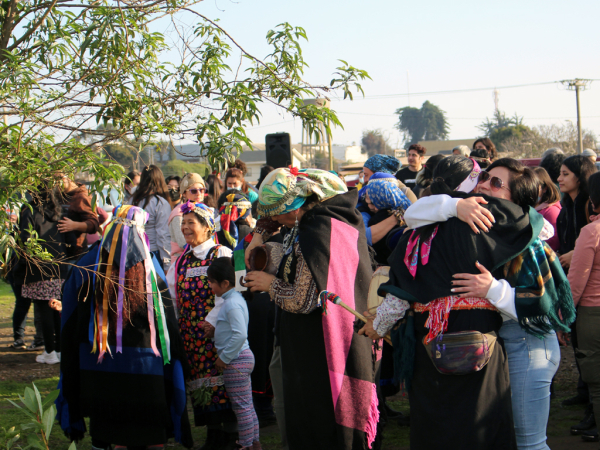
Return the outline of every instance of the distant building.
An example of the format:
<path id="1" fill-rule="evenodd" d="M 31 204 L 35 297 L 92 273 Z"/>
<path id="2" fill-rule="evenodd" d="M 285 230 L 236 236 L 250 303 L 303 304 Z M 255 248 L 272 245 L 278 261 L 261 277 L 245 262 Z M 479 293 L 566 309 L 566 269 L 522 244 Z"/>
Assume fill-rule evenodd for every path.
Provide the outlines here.
<path id="1" fill-rule="evenodd" d="M 473 148 L 473 144 L 476 139 L 462 139 L 458 140 L 445 140 L 425 141 L 421 141 L 417 143 L 423 146 L 427 149 L 426 155 L 431 156 L 438 154 L 450 155 L 453 148 L 459 145 L 465 145 L 469 147 L 469 148 Z"/>
<path id="2" fill-rule="evenodd" d="M 337 145 L 333 144 L 332 147 L 333 155 L 334 159 L 342 161 L 342 163 L 346 164 L 355 163 L 360 163 L 365 162 L 368 158 L 368 154 L 361 151 L 361 146 L 355 145 L 348 146 L 342 145 Z"/>
<path id="3" fill-rule="evenodd" d="M 260 169 L 267 164 L 266 159 L 265 143 L 261 144 L 253 144 L 252 149 L 249 149 L 245 146 L 243 147 L 244 151 L 238 158 L 246 164 L 247 169 L 247 173 L 245 177 L 246 181 L 253 182 L 257 182 L 260 175 Z M 301 144 L 292 144 L 292 166 L 301 168 L 306 161 L 306 160 L 300 153 Z"/>

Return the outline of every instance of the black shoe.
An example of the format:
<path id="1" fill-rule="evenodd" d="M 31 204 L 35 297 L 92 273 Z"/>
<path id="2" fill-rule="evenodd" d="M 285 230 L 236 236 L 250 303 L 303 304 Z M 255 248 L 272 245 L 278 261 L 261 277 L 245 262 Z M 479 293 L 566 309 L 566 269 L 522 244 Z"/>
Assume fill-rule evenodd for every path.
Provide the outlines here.
<path id="1" fill-rule="evenodd" d="M 397 420 L 402 418 L 403 416 L 402 412 L 395 410 L 388 405 L 386 401 L 384 405 L 386 410 L 387 418 L 390 420 Z"/>
<path id="2" fill-rule="evenodd" d="M 571 427 L 570 431 L 572 435 L 579 435 L 583 434 L 583 432 L 591 430 L 596 428 L 595 416 L 593 412 L 585 415 L 581 422 Z"/>
<path id="3" fill-rule="evenodd" d="M 26 349 L 26 350 L 31 351 L 35 351 L 44 350 L 44 342 L 42 341 L 40 342 L 34 342 L 29 346 Z"/>
<path id="4" fill-rule="evenodd" d="M 567 399 L 562 402 L 562 406 L 588 405 L 589 401 L 589 397 L 578 395 L 574 396 L 574 397 Z"/>
<path id="5" fill-rule="evenodd" d="M 581 437 L 584 442 L 596 442 L 600 441 L 600 439 L 597 427 L 594 428 L 586 431 L 582 433 L 581 432 Z"/>
<path id="6" fill-rule="evenodd" d="M 23 350 L 27 348 L 25 344 L 22 340 L 18 339 L 20 340 L 15 340 L 12 344 L 8 344 L 11 349 L 18 350 Z"/>

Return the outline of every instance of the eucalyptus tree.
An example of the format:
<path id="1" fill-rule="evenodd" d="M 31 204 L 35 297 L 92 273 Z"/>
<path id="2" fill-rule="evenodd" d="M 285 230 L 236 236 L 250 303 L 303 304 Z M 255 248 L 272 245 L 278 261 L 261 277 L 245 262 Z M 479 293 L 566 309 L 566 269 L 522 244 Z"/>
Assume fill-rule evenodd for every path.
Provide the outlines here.
<path id="1" fill-rule="evenodd" d="M 260 58 L 241 46 L 218 22 L 202 14 L 202 4 L 196 0 L 6 0 L 0 9 L 0 117 L 0 206 L 16 207 L 26 189 L 35 189 L 41 182 L 53 182 L 59 174 L 90 173 L 93 191 L 122 178 L 122 167 L 109 158 L 102 149 L 102 144 L 118 141 L 150 143 L 166 139 L 190 138 L 207 143 L 209 164 L 219 166 L 244 144 L 251 146 L 244 127 L 259 122 L 261 105 L 275 105 L 284 112 L 302 119 L 311 132 L 317 134 L 319 121 L 327 127 L 341 125 L 334 111 L 303 105 L 301 98 L 327 96 L 332 90 L 340 90 L 345 98 L 362 91 L 360 83 L 369 74 L 341 61 L 328 82 L 316 85 L 304 80 L 306 65 L 300 44 L 306 40 L 305 30 L 284 22 L 265 34 L 270 53 Z M 6 234 L 6 210 L 0 212 L 1 251 L 14 243 Z M 157 24 L 170 24 L 164 33 Z M 93 139 L 79 139 L 82 134 Z"/>

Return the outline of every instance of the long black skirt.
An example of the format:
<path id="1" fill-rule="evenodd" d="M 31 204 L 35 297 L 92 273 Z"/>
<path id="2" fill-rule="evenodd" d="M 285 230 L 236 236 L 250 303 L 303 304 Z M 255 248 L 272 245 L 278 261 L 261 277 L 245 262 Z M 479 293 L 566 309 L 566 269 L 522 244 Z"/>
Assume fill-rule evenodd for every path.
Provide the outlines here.
<path id="1" fill-rule="evenodd" d="M 336 425 L 325 349 L 321 309 L 308 314 L 295 314 L 283 311 L 279 327 L 279 335 L 281 351 L 283 378 L 284 404 L 287 438 L 290 450 L 363 450 L 367 449 L 365 433 L 358 430 L 346 429 L 346 432 L 340 432 L 340 427 Z M 364 364 L 373 364 L 370 360 Z"/>
<path id="2" fill-rule="evenodd" d="M 511 395 L 507 356 L 502 339 L 498 338 L 493 354 L 488 364 L 480 371 L 465 375 L 454 375 L 442 374 L 437 371 L 429 357 L 422 342 L 429 330 L 424 326 L 429 313 L 415 313 L 416 348 L 414 372 L 411 389 L 409 392 L 411 424 L 410 436 L 411 450 L 428 450 L 433 449 L 456 450 L 499 450 L 516 449 L 516 443 L 512 416 Z M 502 324 L 502 318 L 496 311 L 476 310 L 450 311 L 447 332 L 474 330 L 485 333 L 499 330 Z"/>

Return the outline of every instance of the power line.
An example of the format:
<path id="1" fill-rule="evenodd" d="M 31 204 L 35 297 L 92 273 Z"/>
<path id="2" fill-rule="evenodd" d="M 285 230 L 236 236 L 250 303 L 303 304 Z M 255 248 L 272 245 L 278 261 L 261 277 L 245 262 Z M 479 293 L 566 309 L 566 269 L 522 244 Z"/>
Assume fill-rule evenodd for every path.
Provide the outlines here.
<path id="1" fill-rule="evenodd" d="M 364 116 L 389 117 L 397 117 L 397 114 L 379 114 L 363 113 L 359 113 L 340 111 L 336 111 L 337 114 L 344 114 Z M 566 116 L 564 117 L 525 117 L 525 119 L 530 120 L 560 120 L 573 119 L 573 116 Z M 484 120 L 488 117 L 470 118 L 462 118 L 448 117 L 447 120 Z M 600 118 L 600 116 L 581 116 L 584 118 Z"/>

